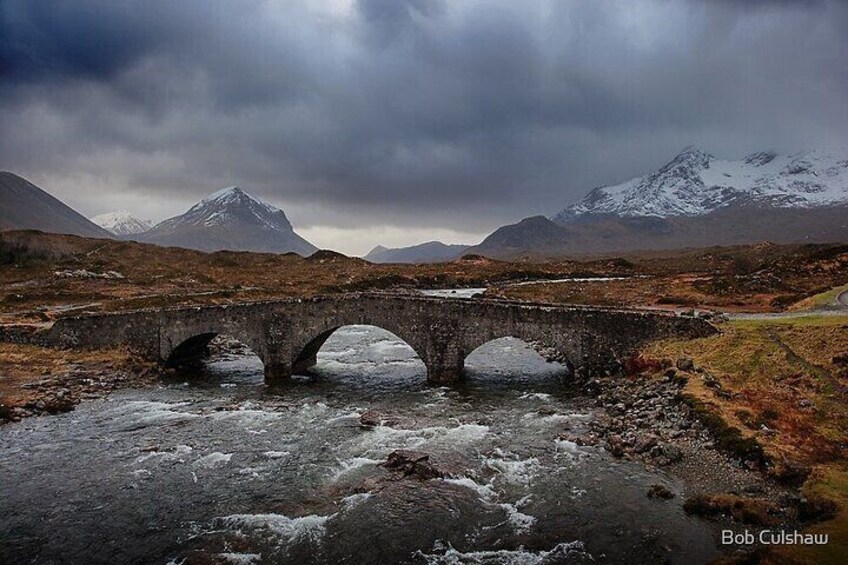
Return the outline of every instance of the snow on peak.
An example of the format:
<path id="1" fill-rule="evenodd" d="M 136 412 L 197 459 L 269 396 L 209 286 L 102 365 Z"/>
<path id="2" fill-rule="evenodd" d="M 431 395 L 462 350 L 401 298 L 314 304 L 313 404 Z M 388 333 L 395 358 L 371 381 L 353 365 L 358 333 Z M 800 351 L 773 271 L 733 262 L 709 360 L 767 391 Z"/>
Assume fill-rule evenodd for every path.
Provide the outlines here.
<path id="1" fill-rule="evenodd" d="M 211 226 L 220 225 L 235 225 L 255 224 L 266 230 L 286 232 L 291 231 L 292 227 L 282 210 L 264 202 L 248 193 L 239 186 L 230 186 L 215 192 L 204 198 L 191 207 L 186 213 L 162 223 Z"/>
<path id="2" fill-rule="evenodd" d="M 737 202 L 746 201 L 781 207 L 807 208 L 848 203 L 848 150 L 832 151 L 818 150 L 790 155 L 779 155 L 773 152 L 753 153 L 739 160 L 722 160 L 695 146 L 689 146 L 655 172 L 617 185 L 600 187 L 593 190 L 580 202 L 562 211 L 551 219 L 563 223 L 586 214 L 611 214 L 624 217 L 647 216 L 661 217 L 702 215 Z"/>
<path id="3" fill-rule="evenodd" d="M 132 235 L 142 233 L 152 228 L 152 221 L 138 219 L 129 212 L 124 209 L 119 211 L 102 214 L 89 218 L 92 222 L 112 233 L 116 235 Z"/>
<path id="4" fill-rule="evenodd" d="M 679 152 L 673 160 L 668 164 L 679 163 L 688 163 L 705 165 L 716 158 L 713 155 L 696 145 L 689 145 Z"/>
<path id="5" fill-rule="evenodd" d="M 193 207 L 198 207 L 207 206 L 211 204 L 224 206 L 241 202 L 252 202 L 273 210 L 278 209 L 263 202 L 257 198 L 251 195 L 238 186 L 232 186 L 219 190 L 204 198 Z"/>
<path id="6" fill-rule="evenodd" d="M 236 197 L 243 195 L 250 196 L 238 186 L 231 186 L 219 190 L 202 199 L 201 202 L 205 202 Z"/>

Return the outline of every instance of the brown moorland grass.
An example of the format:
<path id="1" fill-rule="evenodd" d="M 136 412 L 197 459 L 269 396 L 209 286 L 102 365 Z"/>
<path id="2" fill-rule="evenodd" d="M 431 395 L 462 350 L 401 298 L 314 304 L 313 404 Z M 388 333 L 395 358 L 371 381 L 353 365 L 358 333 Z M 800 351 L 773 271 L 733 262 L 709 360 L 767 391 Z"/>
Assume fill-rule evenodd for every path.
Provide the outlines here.
<path id="1" fill-rule="evenodd" d="M 543 302 L 662 307 L 693 306 L 723 310 L 778 311 L 797 301 L 848 282 L 848 245 L 758 245 L 573 259 L 544 263 L 495 261 L 481 257 L 468 257 L 446 263 L 422 265 L 376 264 L 324 250 L 308 258 L 290 254 L 279 255 L 238 252 L 209 253 L 115 240 L 92 239 L 30 231 L 0 232 L 0 323 L 46 321 L 68 312 L 121 310 L 155 306 L 230 302 L 367 290 L 405 290 L 417 288 L 487 286 L 489 295 Z M 509 286 L 520 281 L 600 276 L 625 278 L 600 282 L 570 282 Z M 92 273 L 101 278 L 79 278 L 77 271 Z M 120 273 L 120 278 L 105 278 L 109 271 Z"/>
<path id="2" fill-rule="evenodd" d="M 742 437 L 755 439 L 774 463 L 776 476 L 785 478 L 787 469 L 803 466 L 813 469 L 802 486 L 802 492 L 811 499 L 822 498 L 835 503 L 836 516 L 809 527 L 810 532 L 829 533 L 831 540 L 828 546 L 780 548 L 769 558 L 787 557 L 805 563 L 841 563 L 848 545 L 848 371 L 839 361 L 839 356 L 848 352 L 848 316 L 808 316 L 797 318 L 743 320 L 723 324 L 721 335 L 686 342 L 677 340 L 658 342 L 647 349 L 646 355 L 660 357 L 690 357 L 720 383 L 721 387 L 707 386 L 706 379 L 695 376 L 688 380 L 684 392 L 741 433 Z"/>
<path id="3" fill-rule="evenodd" d="M 35 232 L 2 232 L 0 238 L 0 322 L 46 321 L 66 311 L 62 306 L 72 305 L 80 310 L 105 311 L 169 305 L 230 302 L 367 290 L 476 286 L 487 285 L 506 280 L 557 278 L 590 269 L 599 273 L 631 273 L 633 268 L 622 267 L 609 260 L 580 263 L 569 261 L 545 264 L 518 264 L 472 258 L 434 265 L 381 265 L 327 251 L 320 251 L 307 259 L 294 254 L 277 255 L 240 252 L 205 253 L 177 248 L 166 248 L 126 241 L 92 239 Z M 110 270 L 121 276 L 109 278 Z"/>
<path id="4" fill-rule="evenodd" d="M 68 395 L 62 401 L 64 408 L 57 411 L 69 410 L 80 398 L 80 394 L 106 392 L 120 379 L 131 380 L 123 385 L 145 384 L 154 370 L 152 364 L 138 359 L 136 355 L 124 348 L 92 350 L 61 350 L 31 345 L 0 343 L 0 407 L 4 412 L 0 417 L 0 423 L 11 408 L 31 406 L 61 390 Z M 45 411 L 52 411 L 49 407 Z"/>

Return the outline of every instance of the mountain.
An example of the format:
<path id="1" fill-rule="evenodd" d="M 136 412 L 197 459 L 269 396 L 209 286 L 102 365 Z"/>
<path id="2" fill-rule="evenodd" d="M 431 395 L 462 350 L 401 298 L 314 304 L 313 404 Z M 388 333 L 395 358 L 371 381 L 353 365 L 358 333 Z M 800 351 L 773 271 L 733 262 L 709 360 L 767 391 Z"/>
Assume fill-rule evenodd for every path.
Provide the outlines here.
<path id="1" fill-rule="evenodd" d="M 91 222 L 83 216 L 62 202 L 20 176 L 5 171 L 0 173 L 0 230 L 33 229 L 47 232 L 67 234 L 98 238 L 112 238 L 112 234 Z"/>
<path id="2" fill-rule="evenodd" d="M 515 224 L 501 227 L 496 230 L 479 244 L 466 249 L 466 253 L 476 254 L 495 259 L 513 259 L 528 256 L 539 258 L 558 254 L 560 249 L 567 247 L 569 238 L 567 230 L 543 216 L 534 216 L 523 220 Z"/>
<path id="3" fill-rule="evenodd" d="M 194 205 L 186 213 L 163 221 L 137 237 L 141 241 L 166 246 L 174 246 L 207 251 L 228 250 L 279 253 L 293 252 L 306 256 L 316 252 L 317 248 L 295 233 L 284 212 L 253 197 L 239 187 L 229 187 L 213 194 Z"/>
<path id="4" fill-rule="evenodd" d="M 113 234 L 120 236 L 126 236 L 139 234 L 147 231 L 154 225 L 148 220 L 142 220 L 135 217 L 128 212 L 129 211 L 120 211 L 98 215 L 90 218 L 90 221 L 105 229 Z"/>
<path id="5" fill-rule="evenodd" d="M 396 248 L 388 248 L 378 245 L 363 258 L 374 263 L 433 263 L 449 261 L 461 255 L 469 246 L 453 244 L 448 245 L 438 241 L 432 241 L 408 247 Z"/>
<path id="6" fill-rule="evenodd" d="M 583 200 L 548 219 L 540 216 L 526 219 L 516 224 L 499 228 L 482 242 L 466 251 L 498 259 L 549 258 L 573 255 L 754 243 L 766 240 L 781 243 L 848 241 L 848 152 L 814 151 L 785 156 L 769 152 L 754 153 L 738 161 L 720 160 L 698 148 L 688 147 L 656 172 L 614 186 L 595 188 Z"/>
<path id="7" fill-rule="evenodd" d="M 578 203 L 563 210 L 551 219 L 562 225 L 581 217 L 606 214 L 622 217 L 670 217 L 703 215 L 725 207 L 744 203 L 780 208 L 812 208 L 848 204 L 848 150 L 837 152 L 819 150 L 783 156 L 770 152 L 753 153 L 740 160 L 721 160 L 696 147 L 689 146 L 657 171 L 614 186 L 596 188 Z"/>
<path id="8" fill-rule="evenodd" d="M 839 205 L 817 208 L 778 208 L 747 203 L 723 208 L 709 213 L 692 217 L 617 217 L 608 215 L 582 219 L 561 225 L 541 216 L 526 219 L 516 224 L 499 228 L 478 245 L 470 248 L 465 252 L 502 260 L 530 259 L 534 260 L 648 250 L 668 250 L 692 247 L 725 246 L 770 241 L 778 243 L 815 243 L 848 241 L 848 205 Z"/>

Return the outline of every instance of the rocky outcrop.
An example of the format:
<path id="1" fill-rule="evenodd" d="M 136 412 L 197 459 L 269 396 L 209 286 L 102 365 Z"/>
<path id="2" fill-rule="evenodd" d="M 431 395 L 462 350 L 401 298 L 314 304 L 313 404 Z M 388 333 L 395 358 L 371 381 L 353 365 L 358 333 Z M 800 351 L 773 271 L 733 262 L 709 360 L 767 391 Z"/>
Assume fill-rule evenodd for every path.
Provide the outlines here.
<path id="1" fill-rule="evenodd" d="M 386 469 L 394 473 L 398 474 L 403 478 L 413 477 L 421 480 L 425 480 L 437 478 L 443 478 L 447 475 L 445 471 L 441 469 L 432 462 L 429 455 L 422 452 L 410 450 L 396 450 L 389 454 L 388 459 L 381 465 Z"/>

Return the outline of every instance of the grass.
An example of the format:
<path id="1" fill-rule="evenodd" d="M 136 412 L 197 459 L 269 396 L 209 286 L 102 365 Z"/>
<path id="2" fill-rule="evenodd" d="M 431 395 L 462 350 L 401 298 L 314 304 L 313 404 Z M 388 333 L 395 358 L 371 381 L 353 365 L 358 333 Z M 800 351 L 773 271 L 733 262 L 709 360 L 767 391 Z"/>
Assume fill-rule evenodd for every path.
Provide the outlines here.
<path id="1" fill-rule="evenodd" d="M 805 563 L 843 563 L 848 551 L 848 421 L 848 370 L 833 363 L 833 357 L 848 351 L 848 316 L 817 316 L 737 320 L 722 325 L 721 334 L 692 341 L 669 340 L 652 345 L 644 354 L 654 357 L 690 357 L 720 382 L 721 388 L 709 387 L 698 376 L 689 378 L 683 392 L 688 402 L 726 448 L 744 450 L 755 442 L 774 465 L 773 474 L 778 479 L 803 481 L 802 493 L 810 500 L 810 513 L 825 521 L 808 526 L 808 532 L 829 533 L 831 543 L 823 547 L 781 547 L 775 555 Z"/>
<path id="2" fill-rule="evenodd" d="M 848 466 L 833 466 L 819 470 L 804 488 L 804 496 L 820 496 L 836 502 L 838 506 L 836 518 L 812 526 L 808 529 L 809 533 L 827 534 L 829 539 L 827 546 L 807 546 L 794 548 L 794 552 L 806 563 L 826 565 L 841 565 L 845 563 L 845 558 L 848 554 Z"/>
<path id="3" fill-rule="evenodd" d="M 788 317 L 758 318 L 754 319 L 736 319 L 729 321 L 725 324 L 727 327 L 743 329 L 755 329 L 773 326 L 808 327 L 826 327 L 848 329 L 848 315 L 826 315 L 814 313 L 804 315 L 799 315 Z"/>
<path id="4" fill-rule="evenodd" d="M 234 302 L 364 290 L 396 290 L 433 287 L 491 287 L 491 295 L 535 301 L 635 306 L 644 305 L 705 307 L 722 310 L 779 311 L 788 303 L 814 295 L 824 288 L 848 283 L 848 247 L 837 245 L 757 245 L 630 255 L 558 260 L 544 263 L 496 261 L 477 256 L 432 265 L 377 264 L 327 251 L 305 258 L 292 254 L 281 255 L 239 252 L 206 253 L 178 248 L 166 248 L 126 241 L 90 239 L 29 231 L 0 232 L 0 323 L 23 323 L 53 319 L 58 305 L 98 303 L 92 310 L 105 311 L 150 306 Z M 588 275 L 626 278 L 601 282 L 570 282 L 508 287 L 511 282 L 578 277 Z M 124 279 L 80 279 L 56 277 L 56 270 L 118 271 Z"/>
<path id="5" fill-rule="evenodd" d="M 788 310 L 793 311 L 799 311 L 810 310 L 835 304 L 839 295 L 843 292 L 848 291 L 848 283 L 814 295 L 798 302 L 789 307 Z"/>
<path id="6" fill-rule="evenodd" d="M 671 340 L 655 344 L 645 354 L 655 357 L 691 357 L 719 380 L 723 391 L 721 396 L 698 379 L 690 379 L 684 392 L 705 405 L 718 411 L 730 425 L 742 430 L 743 435 L 754 436 L 777 458 L 803 459 L 814 463 L 828 461 L 842 450 L 842 441 L 848 434 L 848 412 L 841 369 L 832 363 L 833 356 L 848 351 L 848 316 L 817 316 L 801 318 L 740 320 L 722 325 L 722 334 L 691 341 Z M 776 434 L 772 436 L 749 428 L 744 420 L 769 420 Z M 750 417 L 739 417 L 746 412 Z"/>
<path id="7" fill-rule="evenodd" d="M 728 424 L 725 419 L 708 405 L 692 394 L 682 394 L 681 398 L 690 408 L 696 417 L 709 431 L 713 437 L 718 447 L 743 461 L 750 462 L 761 468 L 765 466 L 769 461 L 760 443 L 753 437 L 747 436 L 738 428 Z"/>

